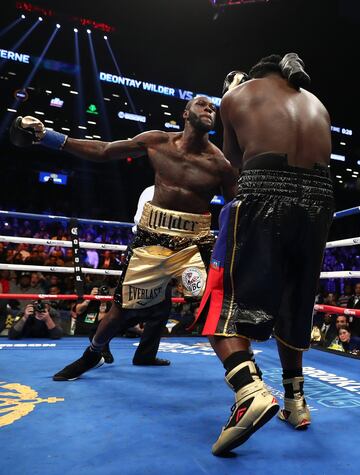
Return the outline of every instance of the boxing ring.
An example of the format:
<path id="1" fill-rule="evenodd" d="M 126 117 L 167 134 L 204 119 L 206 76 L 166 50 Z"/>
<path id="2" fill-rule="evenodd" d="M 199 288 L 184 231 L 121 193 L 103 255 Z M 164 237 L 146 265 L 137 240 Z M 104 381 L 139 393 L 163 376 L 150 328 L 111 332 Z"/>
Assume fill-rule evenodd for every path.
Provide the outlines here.
<path id="1" fill-rule="evenodd" d="M 3 473 L 20 474 L 116 475 L 136 475 L 235 474 L 240 473 L 305 475 L 316 474 L 334 475 L 340 472 L 352 475 L 359 473 L 357 461 L 342 448 L 360 445 L 359 422 L 360 390 L 359 359 L 343 358 L 334 353 L 311 350 L 304 355 L 305 388 L 307 401 L 313 414 L 313 423 L 306 432 L 296 431 L 275 417 L 228 458 L 218 458 L 211 455 L 211 445 L 216 439 L 233 400 L 233 394 L 224 384 L 222 367 L 205 338 L 196 336 L 183 338 L 163 338 L 159 351 L 173 363 L 167 367 L 149 367 L 133 366 L 131 362 L 138 340 L 115 338 L 110 345 L 116 362 L 90 372 L 75 382 L 60 383 L 52 381 L 52 375 L 60 368 L 79 357 L 86 344 L 84 338 L 72 337 L 60 340 L 28 339 L 17 342 L 0 338 L 0 439 L 7 448 L 1 459 Z M 271 339 L 265 343 L 254 343 L 253 348 L 269 388 L 281 403 L 283 391 L 275 341 Z M 71 242 L 38 239 L 6 236 L 0 236 L 0 242 L 43 244 L 49 246 L 71 247 Z M 0 269 L 37 271 L 53 273 L 71 273 L 73 268 L 0 264 Z M 31 299 L 63 299 L 76 300 L 79 296 L 74 295 L 16 294 L 11 297 Z M 360 271 L 323 272 L 321 278 L 360 278 Z M 83 242 L 80 247 L 92 249 L 124 250 L 126 246 Z M 359 311 L 337 307 L 316 305 L 317 311 L 344 313 L 358 315 Z M 329 242 L 327 248 L 360 244 L 360 237 Z M 121 271 L 82 268 L 83 274 L 118 275 Z M 111 296 L 83 295 L 87 299 L 109 300 Z M 10 294 L 1 294 L 0 299 L 9 298 Z M 113 226 L 130 224 L 110 222 Z M 350 213 L 360 214 L 360 207 Z M 26 220 L 29 214 L 21 213 Z"/>

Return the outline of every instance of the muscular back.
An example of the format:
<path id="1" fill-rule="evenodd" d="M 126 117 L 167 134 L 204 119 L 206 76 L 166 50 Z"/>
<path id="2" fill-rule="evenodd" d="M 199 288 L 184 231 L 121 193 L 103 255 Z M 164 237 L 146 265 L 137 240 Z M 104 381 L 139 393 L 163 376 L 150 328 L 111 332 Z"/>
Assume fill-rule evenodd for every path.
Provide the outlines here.
<path id="1" fill-rule="evenodd" d="M 310 168 L 317 162 L 326 166 L 329 162 L 331 150 L 330 119 L 327 111 L 321 102 L 311 93 L 303 89 L 299 91 L 290 86 L 286 80 L 275 73 L 260 79 L 254 79 L 232 89 L 224 96 L 221 106 L 221 115 L 224 125 L 224 154 L 233 164 L 240 167 L 250 158 L 258 154 L 269 152 L 287 154 L 289 165 Z"/>

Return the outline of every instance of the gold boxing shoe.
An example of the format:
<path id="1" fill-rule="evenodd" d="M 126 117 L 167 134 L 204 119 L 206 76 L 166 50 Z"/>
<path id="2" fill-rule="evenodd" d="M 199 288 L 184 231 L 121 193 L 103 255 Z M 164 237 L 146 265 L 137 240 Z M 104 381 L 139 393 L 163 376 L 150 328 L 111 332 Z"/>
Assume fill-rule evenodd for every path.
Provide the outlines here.
<path id="1" fill-rule="evenodd" d="M 256 367 L 252 361 L 247 361 L 237 366 L 226 375 L 225 380 L 233 390 L 230 381 L 237 372 L 245 371 L 252 376 L 253 382 L 243 387 L 235 393 L 235 403 L 231 409 L 231 414 L 227 423 L 223 428 L 221 433 L 218 439 L 212 447 L 212 453 L 217 456 L 222 455 L 241 445 L 255 432 L 259 429 L 274 416 L 279 410 L 279 406 L 276 400 L 268 390 L 256 371 Z"/>
<path id="2" fill-rule="evenodd" d="M 278 416 L 281 420 L 290 423 L 296 430 L 305 430 L 311 423 L 311 415 L 304 396 L 301 392 L 304 381 L 304 377 L 295 377 L 283 380 L 283 386 L 291 385 L 293 390 L 294 398 L 284 398 L 284 409 L 279 410 Z"/>

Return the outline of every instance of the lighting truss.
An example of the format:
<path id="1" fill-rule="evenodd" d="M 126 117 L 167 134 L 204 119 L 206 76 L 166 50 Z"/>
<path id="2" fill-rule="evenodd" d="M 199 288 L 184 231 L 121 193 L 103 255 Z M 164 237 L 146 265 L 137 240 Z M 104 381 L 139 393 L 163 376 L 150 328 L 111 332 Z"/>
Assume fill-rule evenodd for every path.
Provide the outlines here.
<path id="1" fill-rule="evenodd" d="M 266 3 L 270 1 L 271 0 L 209 0 L 213 7 L 226 7 L 238 5 L 253 3 Z"/>

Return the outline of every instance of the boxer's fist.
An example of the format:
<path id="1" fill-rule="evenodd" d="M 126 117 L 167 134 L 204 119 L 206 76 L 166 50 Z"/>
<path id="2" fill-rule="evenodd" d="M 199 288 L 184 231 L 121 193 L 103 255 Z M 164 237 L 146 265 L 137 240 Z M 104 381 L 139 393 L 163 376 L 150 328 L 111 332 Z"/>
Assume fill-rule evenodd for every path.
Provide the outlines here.
<path id="1" fill-rule="evenodd" d="M 19 116 L 14 121 L 10 129 L 10 139 L 13 144 L 19 147 L 24 147 L 32 145 L 32 144 L 40 141 L 44 136 L 46 132 L 45 126 L 41 121 L 36 118 L 31 116 L 27 116 L 23 117 Z"/>
<path id="2" fill-rule="evenodd" d="M 279 64 L 282 70 L 283 75 L 287 78 L 290 83 L 297 89 L 301 87 L 305 88 L 309 88 L 311 81 L 309 75 L 305 72 L 304 67 L 304 63 L 299 56 L 295 53 L 287 53 L 282 59 Z"/>

